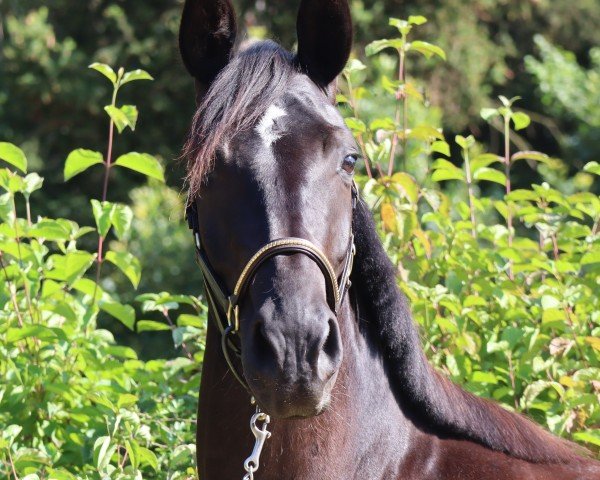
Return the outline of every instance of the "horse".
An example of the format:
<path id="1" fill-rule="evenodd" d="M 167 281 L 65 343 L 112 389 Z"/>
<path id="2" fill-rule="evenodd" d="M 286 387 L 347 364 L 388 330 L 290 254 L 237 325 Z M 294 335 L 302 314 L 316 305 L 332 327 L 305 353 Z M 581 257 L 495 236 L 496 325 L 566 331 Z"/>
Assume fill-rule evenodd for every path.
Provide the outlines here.
<path id="1" fill-rule="evenodd" d="M 578 447 L 547 432 L 528 419 L 468 393 L 435 371 L 426 359 L 406 300 L 397 286 L 396 271 L 383 248 L 369 211 L 357 194 L 352 178 L 360 152 L 335 105 L 336 81 L 351 53 L 353 29 L 348 0 L 301 0 L 297 22 L 298 53 L 291 53 L 273 41 L 260 41 L 238 50 L 236 14 L 230 0 L 185 0 L 178 40 L 183 64 L 195 81 L 197 109 L 182 155 L 187 159 L 188 217 L 194 236 L 210 309 L 198 411 L 197 436 L 198 467 L 202 480 L 228 480 L 239 478 L 269 480 L 319 479 L 416 480 L 600 479 L 600 464 Z"/>

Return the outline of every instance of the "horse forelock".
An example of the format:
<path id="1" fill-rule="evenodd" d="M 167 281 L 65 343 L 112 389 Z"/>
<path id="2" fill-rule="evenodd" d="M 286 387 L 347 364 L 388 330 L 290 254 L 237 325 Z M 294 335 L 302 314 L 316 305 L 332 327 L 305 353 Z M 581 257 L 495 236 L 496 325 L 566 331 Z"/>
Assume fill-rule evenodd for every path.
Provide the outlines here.
<path id="1" fill-rule="evenodd" d="M 291 77 L 299 71 L 292 54 L 273 41 L 262 41 L 254 43 L 238 53 L 220 73 L 205 94 L 194 116 L 188 136 L 183 148 L 182 157 L 186 159 L 186 179 L 190 198 L 196 197 L 202 184 L 213 165 L 220 148 L 227 148 L 226 141 L 238 133 L 257 125 L 266 113 L 285 92 Z M 265 120 L 263 127 L 263 138 L 267 139 L 274 134 Z"/>

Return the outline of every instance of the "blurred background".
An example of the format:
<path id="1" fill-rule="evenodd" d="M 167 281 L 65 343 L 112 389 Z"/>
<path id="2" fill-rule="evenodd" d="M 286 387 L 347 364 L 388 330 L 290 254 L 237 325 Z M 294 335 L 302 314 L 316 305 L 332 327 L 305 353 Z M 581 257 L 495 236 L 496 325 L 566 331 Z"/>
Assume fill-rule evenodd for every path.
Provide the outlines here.
<path id="1" fill-rule="evenodd" d="M 127 247 L 147 265 L 139 290 L 198 293 L 200 280 L 194 261 L 190 235 L 182 219 L 182 169 L 177 160 L 195 106 L 193 84 L 182 66 L 177 49 L 177 31 L 183 0 L 49 0 L 0 0 L 0 138 L 20 145 L 30 157 L 31 169 L 46 178 L 43 206 L 37 214 L 72 218 L 83 224 L 91 224 L 89 196 L 98 197 L 101 190 L 102 170 L 92 170 L 65 184 L 61 173 L 67 153 L 78 147 L 101 151 L 106 144 L 107 122 L 102 106 L 110 102 L 108 84 L 86 67 L 93 62 L 148 70 L 156 80 L 139 88 L 124 88 L 120 101 L 138 106 L 140 114 L 137 131 L 118 136 L 116 154 L 132 150 L 157 154 L 167 168 L 168 186 L 141 183 L 140 176 L 122 174 L 111 182 L 109 201 L 133 202 L 136 217 L 133 236 Z M 388 18 L 420 14 L 430 19 L 416 34 L 444 48 L 448 57 L 445 63 L 413 58 L 408 75 L 419 78 L 427 97 L 429 120 L 443 128 L 446 137 L 473 134 L 492 151 L 497 151 L 502 135 L 480 119 L 480 108 L 497 105 L 496 95 L 523 97 L 518 106 L 533 118 L 532 126 L 513 141 L 522 149 L 536 149 L 565 160 L 534 174 L 578 182 L 577 173 L 586 162 L 600 158 L 600 2 L 596 0 L 442 0 L 353 0 L 352 7 L 356 26 L 355 57 L 364 59 L 364 45 L 395 33 L 388 25 Z M 291 50 L 295 43 L 296 2 L 277 0 L 236 0 L 244 38 L 273 38 Z M 104 287 L 131 302 L 129 290 L 116 275 L 107 279 Z M 125 338 L 143 354 L 156 351 L 154 341 L 145 343 L 143 335 Z M 364 98 L 365 110 L 378 110 L 386 100 L 373 94 Z M 531 170 L 525 168 L 522 181 L 532 183 Z M 160 347 L 166 357 L 174 353 L 166 347 Z M 379 64 L 377 68 L 393 70 L 394 66 Z M 110 328 L 125 336 L 114 324 Z"/>

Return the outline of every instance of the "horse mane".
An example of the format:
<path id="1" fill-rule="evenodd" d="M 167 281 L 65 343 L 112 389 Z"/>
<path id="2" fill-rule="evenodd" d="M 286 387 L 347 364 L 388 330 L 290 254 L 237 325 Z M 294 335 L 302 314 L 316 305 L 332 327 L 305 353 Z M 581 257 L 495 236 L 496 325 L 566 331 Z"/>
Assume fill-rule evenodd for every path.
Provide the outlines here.
<path id="1" fill-rule="evenodd" d="M 251 128 L 264 114 L 267 108 L 283 94 L 291 76 L 296 72 L 298 68 L 293 55 L 275 42 L 269 40 L 254 43 L 233 57 L 227 66 L 221 71 L 204 96 L 194 116 L 189 134 L 183 148 L 182 157 L 187 159 L 187 174 L 186 178 L 190 199 L 195 196 L 213 165 L 219 148 L 222 144 L 224 137 L 230 138 L 237 133 Z"/>
<path id="2" fill-rule="evenodd" d="M 536 463 L 566 463 L 583 460 L 578 454 L 585 454 L 584 448 L 554 436 L 523 416 L 506 410 L 497 404 L 469 393 L 435 371 L 429 363 L 421 347 L 419 335 L 412 318 L 406 298 L 397 287 L 396 270 L 386 253 L 379 238 L 370 211 L 360 201 L 354 213 L 355 240 L 357 249 L 352 281 L 361 309 L 360 314 L 371 338 L 375 341 L 383 356 L 385 367 L 395 395 L 402 409 L 421 427 L 446 437 L 469 440 L 513 457 Z"/>

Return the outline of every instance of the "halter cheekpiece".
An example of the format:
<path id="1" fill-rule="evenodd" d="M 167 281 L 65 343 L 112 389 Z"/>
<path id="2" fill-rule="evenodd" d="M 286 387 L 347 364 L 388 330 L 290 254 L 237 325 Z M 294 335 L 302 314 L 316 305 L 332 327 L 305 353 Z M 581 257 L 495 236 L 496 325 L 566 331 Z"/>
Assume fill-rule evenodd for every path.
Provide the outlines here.
<path id="1" fill-rule="evenodd" d="M 230 370 L 241 385 L 252 395 L 251 391 L 247 383 L 232 361 L 232 354 L 241 360 L 241 344 L 238 337 L 239 327 L 239 310 L 240 304 L 254 276 L 262 264 L 271 258 L 279 255 L 302 254 L 314 261 L 320 269 L 325 279 L 328 305 L 337 316 L 346 294 L 351 284 L 350 279 L 355 252 L 354 237 L 352 227 L 350 228 L 349 243 L 343 265 L 342 273 L 338 278 L 330 261 L 320 248 L 308 240 L 294 237 L 287 237 L 271 241 L 259 249 L 246 264 L 238 278 L 233 292 L 228 295 L 215 275 L 201 243 L 198 213 L 196 201 L 190 200 L 186 210 L 186 218 L 194 236 L 197 262 L 202 273 L 209 310 L 221 335 L 221 345 L 224 356 Z M 352 183 L 352 209 L 356 208 L 358 197 L 356 185 Z"/>

